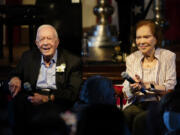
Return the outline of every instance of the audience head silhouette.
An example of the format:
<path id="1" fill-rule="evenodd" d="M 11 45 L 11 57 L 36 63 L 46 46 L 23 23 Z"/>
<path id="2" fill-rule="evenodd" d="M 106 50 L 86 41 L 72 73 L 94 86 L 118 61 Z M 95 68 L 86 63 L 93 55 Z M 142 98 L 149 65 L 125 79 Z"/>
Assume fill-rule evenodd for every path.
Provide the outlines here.
<path id="1" fill-rule="evenodd" d="M 85 82 L 82 88 L 80 95 L 80 101 L 81 101 L 86 104 L 111 104 L 115 105 L 116 101 L 115 96 L 114 98 L 115 92 L 113 88 L 112 81 L 102 76 L 93 76 L 89 78 L 85 81 Z"/>
<path id="2" fill-rule="evenodd" d="M 161 99 L 161 111 L 163 122 L 165 126 L 168 131 L 169 135 L 171 133 L 176 133 L 180 134 L 180 91 L 178 90 L 174 90 L 174 91 L 167 94 Z"/>
<path id="3" fill-rule="evenodd" d="M 129 135 L 130 132 L 129 131 L 125 122 L 123 113 L 117 107 L 113 105 L 97 104 L 99 105 L 92 104 L 94 105 L 89 105 L 84 108 L 84 109 L 80 111 L 79 116 L 80 116 L 78 120 L 77 127 L 77 131 L 76 135 Z"/>

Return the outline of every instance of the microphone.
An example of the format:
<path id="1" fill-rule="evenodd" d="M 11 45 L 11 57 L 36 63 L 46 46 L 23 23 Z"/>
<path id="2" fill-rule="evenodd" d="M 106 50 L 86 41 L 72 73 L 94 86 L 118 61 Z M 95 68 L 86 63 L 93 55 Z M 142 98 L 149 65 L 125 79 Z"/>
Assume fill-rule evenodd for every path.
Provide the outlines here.
<path id="1" fill-rule="evenodd" d="M 132 84 L 133 83 L 137 83 L 127 74 L 129 73 L 123 72 L 121 74 L 122 78 L 128 81 Z M 145 94 L 146 94 L 146 92 L 144 88 L 141 88 L 140 91 Z"/>
<path id="2" fill-rule="evenodd" d="M 29 94 L 32 96 L 34 95 L 31 85 L 29 82 L 25 82 L 24 85 L 24 90 Z"/>
<path id="3" fill-rule="evenodd" d="M 0 81 L 0 88 L 3 88 L 4 86 L 4 81 Z"/>
<path id="4" fill-rule="evenodd" d="M 127 74 L 129 73 L 123 72 L 121 74 L 122 78 L 130 82 L 131 83 L 137 83 Z"/>

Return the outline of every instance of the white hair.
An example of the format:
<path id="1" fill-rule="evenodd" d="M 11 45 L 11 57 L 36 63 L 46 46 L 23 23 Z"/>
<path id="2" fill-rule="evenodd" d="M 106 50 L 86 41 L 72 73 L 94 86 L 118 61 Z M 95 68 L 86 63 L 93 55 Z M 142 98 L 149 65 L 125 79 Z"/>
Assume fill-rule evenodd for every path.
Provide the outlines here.
<path id="1" fill-rule="evenodd" d="M 37 42 L 38 36 L 39 31 L 43 28 L 47 28 L 47 27 L 51 28 L 54 32 L 56 38 L 58 38 L 58 34 L 54 26 L 53 26 L 49 24 L 42 24 L 44 25 L 40 25 L 37 30 L 36 39 Z"/>

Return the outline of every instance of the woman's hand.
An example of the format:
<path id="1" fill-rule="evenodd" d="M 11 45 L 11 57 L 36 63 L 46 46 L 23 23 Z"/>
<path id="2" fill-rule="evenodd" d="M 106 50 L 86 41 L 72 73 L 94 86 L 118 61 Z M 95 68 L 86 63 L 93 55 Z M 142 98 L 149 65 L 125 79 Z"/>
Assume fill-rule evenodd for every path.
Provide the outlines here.
<path id="1" fill-rule="evenodd" d="M 143 86 L 143 85 L 142 81 L 138 75 L 135 75 L 135 78 L 133 78 L 135 82 L 136 83 L 130 84 L 131 88 L 135 91 L 139 91 Z"/>

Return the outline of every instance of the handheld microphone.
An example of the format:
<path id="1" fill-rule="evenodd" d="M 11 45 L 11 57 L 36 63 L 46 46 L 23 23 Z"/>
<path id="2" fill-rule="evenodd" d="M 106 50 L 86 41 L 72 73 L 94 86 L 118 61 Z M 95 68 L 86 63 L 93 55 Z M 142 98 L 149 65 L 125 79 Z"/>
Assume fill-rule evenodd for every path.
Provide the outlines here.
<path id="1" fill-rule="evenodd" d="M 3 87 L 4 83 L 4 81 L 0 81 L 0 87 Z"/>
<path id="2" fill-rule="evenodd" d="M 129 73 L 123 72 L 121 74 L 122 78 L 128 81 L 132 84 L 133 83 L 137 83 L 127 74 Z M 144 88 L 141 88 L 140 91 L 145 94 L 146 94 L 146 92 Z"/>
<path id="3" fill-rule="evenodd" d="M 24 89 L 29 95 L 33 96 L 34 94 L 30 83 L 29 82 L 25 82 L 24 85 Z"/>
<path id="4" fill-rule="evenodd" d="M 4 81 L 0 81 L 0 89 L 4 87 Z"/>
<path id="5" fill-rule="evenodd" d="M 129 73 L 123 72 L 121 74 L 122 78 L 130 82 L 131 83 L 137 83 L 127 74 Z"/>

